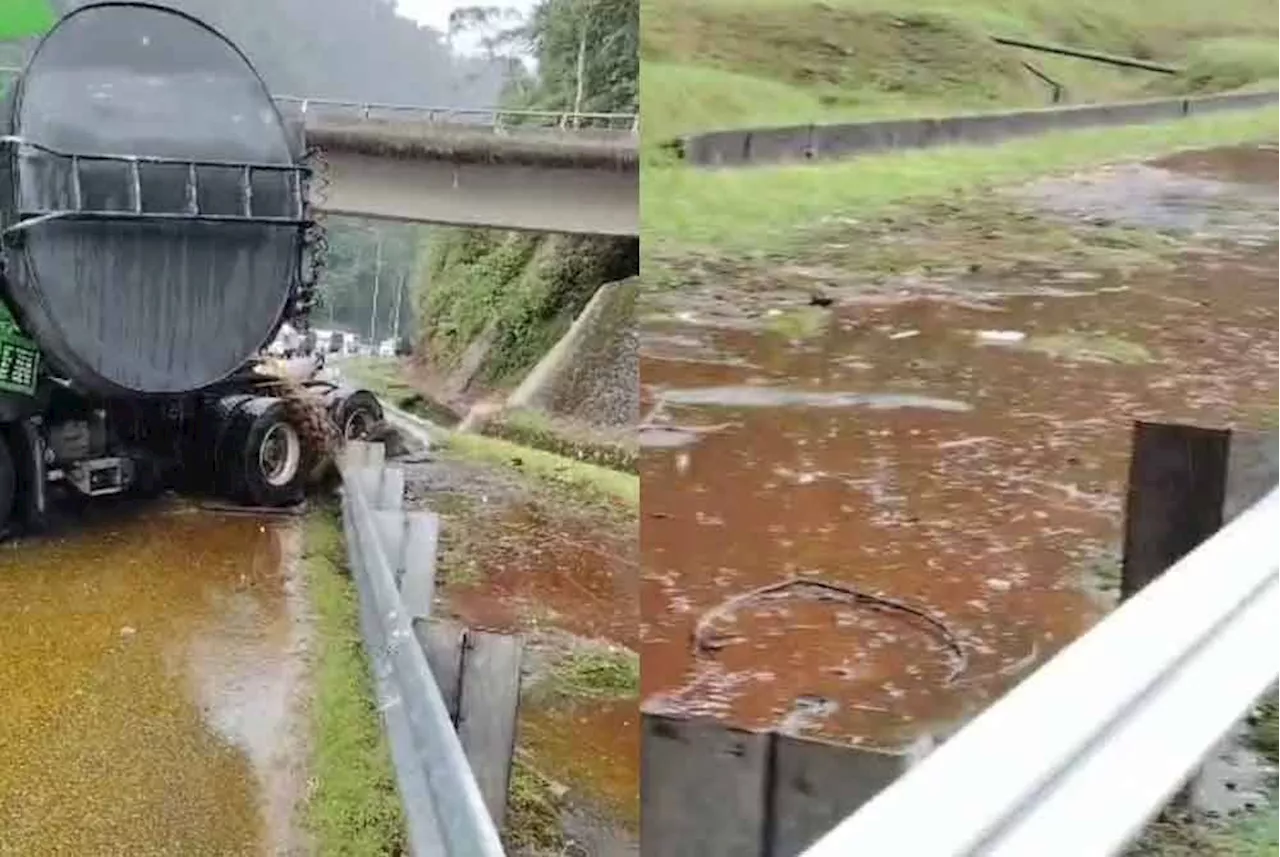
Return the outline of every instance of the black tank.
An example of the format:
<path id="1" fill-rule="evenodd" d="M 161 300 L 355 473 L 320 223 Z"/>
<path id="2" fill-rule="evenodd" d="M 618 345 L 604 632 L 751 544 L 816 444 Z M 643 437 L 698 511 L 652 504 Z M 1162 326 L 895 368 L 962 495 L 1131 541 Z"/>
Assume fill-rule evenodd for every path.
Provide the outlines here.
<path id="1" fill-rule="evenodd" d="M 144 3 L 99 3 L 69 13 L 42 39 L 12 91 L 4 113 L 10 138 L 0 156 L 0 225 L 5 229 L 4 274 L 7 301 L 52 368 L 87 392 L 108 396 L 187 393 L 226 378 L 267 342 L 279 325 L 299 275 L 303 245 L 301 152 L 260 77 L 239 50 L 214 29 L 178 11 Z"/>

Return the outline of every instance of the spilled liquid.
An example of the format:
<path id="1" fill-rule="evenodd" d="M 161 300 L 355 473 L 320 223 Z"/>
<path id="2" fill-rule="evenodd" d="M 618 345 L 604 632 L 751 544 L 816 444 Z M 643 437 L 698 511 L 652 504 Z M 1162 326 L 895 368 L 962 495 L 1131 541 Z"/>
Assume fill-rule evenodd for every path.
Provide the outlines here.
<path id="1" fill-rule="evenodd" d="M 590 640 L 608 641 L 634 650 L 638 649 L 638 549 L 634 533 L 618 533 L 598 522 L 528 504 L 517 504 L 490 518 L 471 520 L 468 553 L 477 564 L 475 579 L 445 583 L 450 607 L 466 625 L 511 633 L 527 633 L 554 628 Z M 539 772 L 566 784 L 633 830 L 639 823 L 639 706 L 635 698 L 554 704 L 522 703 L 519 742 Z"/>
<path id="2" fill-rule="evenodd" d="M 298 544 L 294 528 L 253 519 L 171 510 L 92 524 L 67 535 L 0 545 L 0 854 L 240 855 L 288 852 L 297 847 L 292 814 L 303 784 L 300 750 L 306 746 L 296 717 L 304 678 L 305 638 L 299 582 L 292 567 Z"/>
<path id="3" fill-rule="evenodd" d="M 981 301 L 905 295 L 835 309 L 825 332 L 803 343 L 748 329 L 655 322 L 646 332 L 642 371 L 645 408 L 673 428 L 646 445 L 642 466 L 642 689 L 646 707 L 889 747 L 953 728 L 1087 628 L 1100 613 L 1084 582 L 1088 559 L 1118 544 L 1133 420 L 1148 419 L 1250 427 L 1275 418 L 1277 395 L 1277 260 L 1274 221 L 1267 242 L 1251 240 L 1184 257 L 1176 271 L 1118 279 L 1051 272 L 988 285 Z M 795 588 L 734 602 L 753 590 L 793 578 L 811 578 L 898 601 L 943 623 L 945 634 L 914 613 Z M 1275 154 L 1270 152 L 1261 188 L 1275 196 Z M 947 641 L 959 641 L 965 658 L 958 666 Z"/>

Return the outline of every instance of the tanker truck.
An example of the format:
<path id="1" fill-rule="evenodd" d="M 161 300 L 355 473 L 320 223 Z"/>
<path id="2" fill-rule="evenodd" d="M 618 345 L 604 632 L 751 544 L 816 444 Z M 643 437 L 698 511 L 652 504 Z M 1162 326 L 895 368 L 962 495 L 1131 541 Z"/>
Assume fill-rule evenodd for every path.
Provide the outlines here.
<path id="1" fill-rule="evenodd" d="M 215 494 L 244 504 L 275 507 L 299 501 L 307 474 L 306 445 L 296 411 L 256 370 L 257 357 L 285 323 L 304 330 L 323 250 L 300 127 L 285 120 L 250 61 L 222 34 L 184 13 L 148 3 L 105 2 L 84 6 L 64 16 L 43 36 L 0 103 L 0 435 L 0 532 L 14 524 L 39 525 L 55 493 L 92 497 L 167 488 Z M 355 437 L 383 418 L 377 399 L 366 391 L 312 383 L 339 435 Z"/>

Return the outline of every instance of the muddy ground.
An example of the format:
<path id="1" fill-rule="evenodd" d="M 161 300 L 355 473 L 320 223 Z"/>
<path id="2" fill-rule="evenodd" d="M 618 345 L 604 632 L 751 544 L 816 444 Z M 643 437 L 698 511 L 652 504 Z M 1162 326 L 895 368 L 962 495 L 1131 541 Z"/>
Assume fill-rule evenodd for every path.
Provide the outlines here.
<path id="1" fill-rule="evenodd" d="M 514 855 L 585 854 L 602 857 L 637 853 L 638 789 L 638 550 L 634 511 L 579 499 L 520 477 L 517 469 L 480 466 L 443 453 L 415 450 L 403 457 L 409 506 L 432 509 L 442 516 L 440 558 L 437 571 L 437 615 L 451 616 L 472 627 L 525 635 L 526 645 L 516 771 L 507 839 Z"/>
<path id="2" fill-rule="evenodd" d="M 795 257 L 745 263 L 703 258 L 662 276 L 668 287 L 647 294 L 642 341 L 643 430 L 642 691 L 646 706 L 859 743 L 897 747 L 924 733 L 945 734 L 1098 620 L 1113 599 L 1131 426 L 1139 418 L 1241 427 L 1275 425 L 1277 408 L 1277 292 L 1276 155 L 1274 147 L 1245 147 L 1114 166 L 959 202 L 910 208 L 870 222 L 831 223 Z M 873 610 L 801 586 L 716 612 L 726 600 L 790 578 L 815 579 L 899 603 Z M 695 652 L 694 630 L 708 643 Z"/>
<path id="3" fill-rule="evenodd" d="M 0 726 L 0 854 L 252 855 L 310 853 L 299 815 L 306 788 L 309 622 L 303 580 L 297 566 L 300 532 L 293 522 L 212 514 L 178 502 L 143 507 L 107 505 L 42 537 L 0 543 L 0 689 L 4 702 Z"/>

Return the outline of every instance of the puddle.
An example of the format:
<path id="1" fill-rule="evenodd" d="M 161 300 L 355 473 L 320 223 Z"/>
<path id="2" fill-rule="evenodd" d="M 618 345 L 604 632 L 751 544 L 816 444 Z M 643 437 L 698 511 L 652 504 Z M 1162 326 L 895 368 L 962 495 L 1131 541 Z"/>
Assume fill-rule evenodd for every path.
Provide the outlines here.
<path id="1" fill-rule="evenodd" d="M 1076 218 L 1100 219 L 1111 223 L 1232 241 L 1249 246 L 1275 239 L 1276 152 L 1258 147 L 1185 153 L 1143 164 L 1124 164 L 1070 177 L 1053 177 L 1036 181 L 1010 192 L 1016 197 L 1034 204 L 1037 208 Z"/>
<path id="2" fill-rule="evenodd" d="M 553 779 L 575 784 L 590 804 L 599 806 L 634 830 L 639 824 L 639 707 L 635 699 L 581 703 L 571 708 L 534 709 L 521 715 L 520 740 L 540 771 Z"/>
<path id="3" fill-rule="evenodd" d="M 304 692 L 306 643 L 303 594 L 294 568 L 299 535 L 292 525 L 177 510 L 144 514 L 130 520 L 96 524 L 64 537 L 0 545 L 0 685 L 5 699 L 0 727 L 0 853 L 254 854 L 284 852 L 297 846 L 292 811 L 304 788 L 305 737 L 294 715 Z"/>
<path id="4" fill-rule="evenodd" d="M 491 519 L 470 521 L 466 552 L 474 562 L 474 576 L 445 584 L 450 608 L 469 626 L 515 633 L 531 626 L 554 625 L 581 637 L 607 639 L 635 649 L 637 645 L 638 566 L 635 545 L 610 534 L 595 522 L 563 516 L 554 518 L 533 505 L 516 505 Z"/>
<path id="5" fill-rule="evenodd" d="M 562 505 L 543 497 L 531 500 L 518 485 L 500 492 L 486 482 L 489 471 L 474 471 L 458 463 L 437 462 L 412 468 L 408 475 L 413 486 L 430 485 L 454 496 L 446 510 L 440 490 L 419 493 L 427 504 L 446 513 L 445 532 L 456 534 L 457 542 L 446 545 L 447 562 L 442 562 L 439 595 L 449 612 L 471 627 L 526 634 L 525 671 L 539 674 L 569 651 L 606 641 L 638 651 L 639 560 L 635 525 Z M 600 815 L 599 834 L 617 823 L 625 840 L 638 824 L 639 706 L 636 698 L 540 701 L 532 696 L 521 703 L 519 750 L 540 773 L 568 786 L 569 811 Z M 525 675 L 527 689 L 546 675 Z"/>
<path id="6" fill-rule="evenodd" d="M 733 327 L 692 332 L 708 351 L 734 359 L 701 366 L 646 349 L 642 364 L 643 400 L 671 425 L 723 425 L 678 448 L 646 444 L 642 464 L 642 692 L 647 708 L 720 717 L 746 727 L 778 727 L 840 740 L 898 746 L 969 716 L 1097 620 L 1099 607 L 1080 584 L 1082 561 L 1119 540 L 1132 420 L 1155 419 L 1250 426 L 1275 417 L 1278 364 L 1274 189 L 1269 187 L 1270 214 L 1258 221 L 1273 243 L 1188 259 L 1173 272 L 1064 278 L 1081 296 L 1066 300 L 1023 280 L 995 281 L 983 307 L 934 295 L 838 307 L 828 330 L 802 347 Z M 711 610 L 754 589 L 799 576 L 897 600 L 941 620 L 966 653 L 957 675 L 943 640 L 898 615 L 820 599 L 765 600 L 714 619 L 716 647 L 695 652 L 695 632 Z M 923 406 L 868 408 L 850 390 L 888 393 Z M 1022 334 L 993 348 L 976 334 L 995 329 Z M 670 338 L 680 330 L 667 320 L 658 331 Z"/>
<path id="7" fill-rule="evenodd" d="M 968 411 L 970 407 L 966 403 L 907 394 L 806 391 L 790 389 L 752 386 L 665 390 L 660 396 L 660 401 L 675 405 L 698 405 L 728 408 L 849 408 L 860 407 L 873 410 L 928 409 L 943 411 Z"/>

